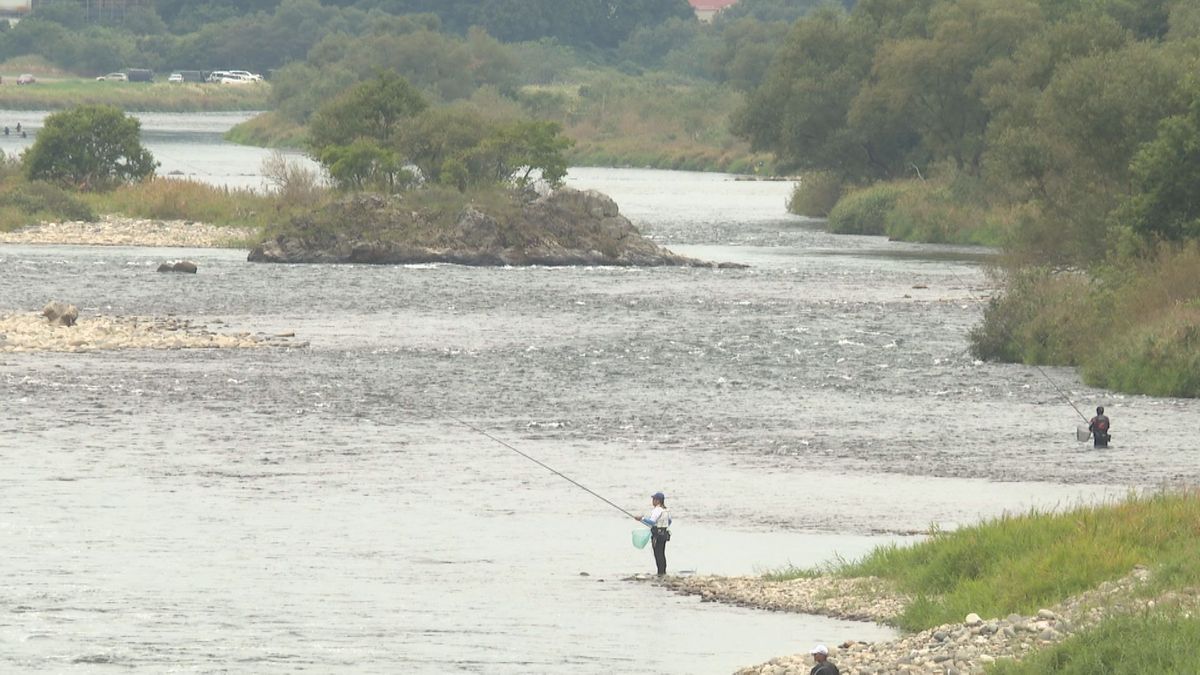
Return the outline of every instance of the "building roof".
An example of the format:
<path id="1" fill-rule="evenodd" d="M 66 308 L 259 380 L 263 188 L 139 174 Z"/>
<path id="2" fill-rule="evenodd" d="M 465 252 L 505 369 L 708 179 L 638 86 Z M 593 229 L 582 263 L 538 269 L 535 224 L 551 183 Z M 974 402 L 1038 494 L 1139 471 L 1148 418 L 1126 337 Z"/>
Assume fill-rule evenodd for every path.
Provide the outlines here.
<path id="1" fill-rule="evenodd" d="M 739 0 L 689 0 L 692 7 L 698 11 L 718 11 L 735 4 Z"/>

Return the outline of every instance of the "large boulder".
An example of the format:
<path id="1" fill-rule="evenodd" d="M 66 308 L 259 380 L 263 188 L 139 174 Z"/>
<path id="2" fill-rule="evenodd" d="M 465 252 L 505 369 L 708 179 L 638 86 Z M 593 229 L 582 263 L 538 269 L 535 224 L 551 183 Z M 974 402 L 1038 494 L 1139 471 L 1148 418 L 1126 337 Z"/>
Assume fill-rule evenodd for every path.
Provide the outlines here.
<path id="1" fill-rule="evenodd" d="M 43 316 L 53 325 L 72 326 L 76 323 L 79 313 L 78 309 L 73 305 L 57 301 L 51 301 L 45 305 L 42 311 Z"/>

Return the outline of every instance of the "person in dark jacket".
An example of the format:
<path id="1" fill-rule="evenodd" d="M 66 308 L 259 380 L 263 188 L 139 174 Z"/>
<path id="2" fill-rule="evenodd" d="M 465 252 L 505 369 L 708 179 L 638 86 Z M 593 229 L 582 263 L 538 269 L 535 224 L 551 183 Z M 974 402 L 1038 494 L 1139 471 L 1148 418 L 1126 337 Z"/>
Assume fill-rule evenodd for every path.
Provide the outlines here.
<path id="1" fill-rule="evenodd" d="M 810 652 L 816 664 L 810 671 L 810 675 L 840 675 L 840 672 L 836 665 L 828 661 L 828 649 L 825 645 L 821 644 L 812 649 Z"/>
<path id="2" fill-rule="evenodd" d="M 1094 444 L 1094 448 L 1107 448 L 1110 438 L 1109 434 L 1110 420 L 1104 413 L 1104 407 L 1100 406 L 1096 408 L 1097 415 L 1089 421 L 1089 430 L 1092 434 Z"/>

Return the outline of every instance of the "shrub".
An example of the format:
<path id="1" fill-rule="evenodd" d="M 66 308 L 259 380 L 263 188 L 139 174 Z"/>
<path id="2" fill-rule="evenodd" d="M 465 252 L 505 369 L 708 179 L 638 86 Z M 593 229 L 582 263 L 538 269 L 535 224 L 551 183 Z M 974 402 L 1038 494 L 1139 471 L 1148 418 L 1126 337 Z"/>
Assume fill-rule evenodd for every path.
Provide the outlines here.
<path id="1" fill-rule="evenodd" d="M 801 176 L 787 204 L 788 211 L 798 215 L 821 218 L 828 216 L 841 197 L 845 187 L 843 181 L 832 173 L 826 172 L 810 172 Z"/>
<path id="2" fill-rule="evenodd" d="M 828 225 L 831 232 L 842 234 L 882 235 L 886 233 L 886 219 L 903 192 L 902 184 L 894 183 L 880 183 L 847 193 L 839 200 L 834 208 L 830 211 Z"/>
<path id="3" fill-rule="evenodd" d="M 1056 273 L 1045 268 L 1033 268 L 1010 275 L 1004 294 L 991 300 L 985 309 L 982 322 L 970 332 L 971 353 L 978 358 L 1011 362 L 1042 364 L 1077 365 L 1096 340 L 1098 314 L 1096 296 L 1099 291 L 1091 286 L 1088 277 L 1077 273 Z"/>
<path id="4" fill-rule="evenodd" d="M 34 143 L 26 152 L 23 160 L 27 176 L 32 180 L 49 180 L 84 190 L 107 190 L 122 184 L 143 179 L 153 174 L 157 164 L 150 153 L 139 143 L 140 122 L 112 106 L 96 105 L 84 105 L 48 116 Z"/>
<path id="5" fill-rule="evenodd" d="M 1084 379 L 1094 386 L 1158 396 L 1200 397 L 1200 306 L 1177 305 L 1169 308 L 1153 321 L 1133 326 L 1127 331 L 1107 341 L 1099 352 L 1088 359 L 1083 368 Z"/>
<path id="6" fill-rule="evenodd" d="M 93 221 L 97 219 L 89 205 L 74 195 L 55 185 L 39 181 L 31 182 L 18 181 L 7 183 L 0 195 L 0 207 L 6 211 L 6 230 L 40 220 L 55 221 Z"/>

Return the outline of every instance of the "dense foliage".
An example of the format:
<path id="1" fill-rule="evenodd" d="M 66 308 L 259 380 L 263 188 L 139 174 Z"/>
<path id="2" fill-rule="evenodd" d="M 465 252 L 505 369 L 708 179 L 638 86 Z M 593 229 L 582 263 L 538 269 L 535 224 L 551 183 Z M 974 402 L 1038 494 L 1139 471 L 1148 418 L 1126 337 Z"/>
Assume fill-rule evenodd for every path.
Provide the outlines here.
<path id="1" fill-rule="evenodd" d="M 421 180 L 455 186 L 464 192 L 470 186 L 510 182 L 523 186 L 534 173 L 556 186 L 566 174 L 566 161 L 562 153 L 569 145 L 557 123 L 532 120 L 489 118 L 467 106 L 431 107 L 409 82 L 389 71 L 380 71 L 374 78 L 356 84 L 322 106 L 313 116 L 308 131 L 314 156 L 324 165 L 335 182 L 343 188 L 395 191 Z M 407 167 L 414 165 L 421 175 L 417 176 Z"/>
<path id="2" fill-rule="evenodd" d="M 140 122 L 112 106 L 84 105 L 48 116 L 34 143 L 21 157 L 29 180 L 42 180 L 61 184 L 85 191 L 101 191 L 151 176 L 158 165 L 151 153 L 142 146 L 140 140 Z"/>

